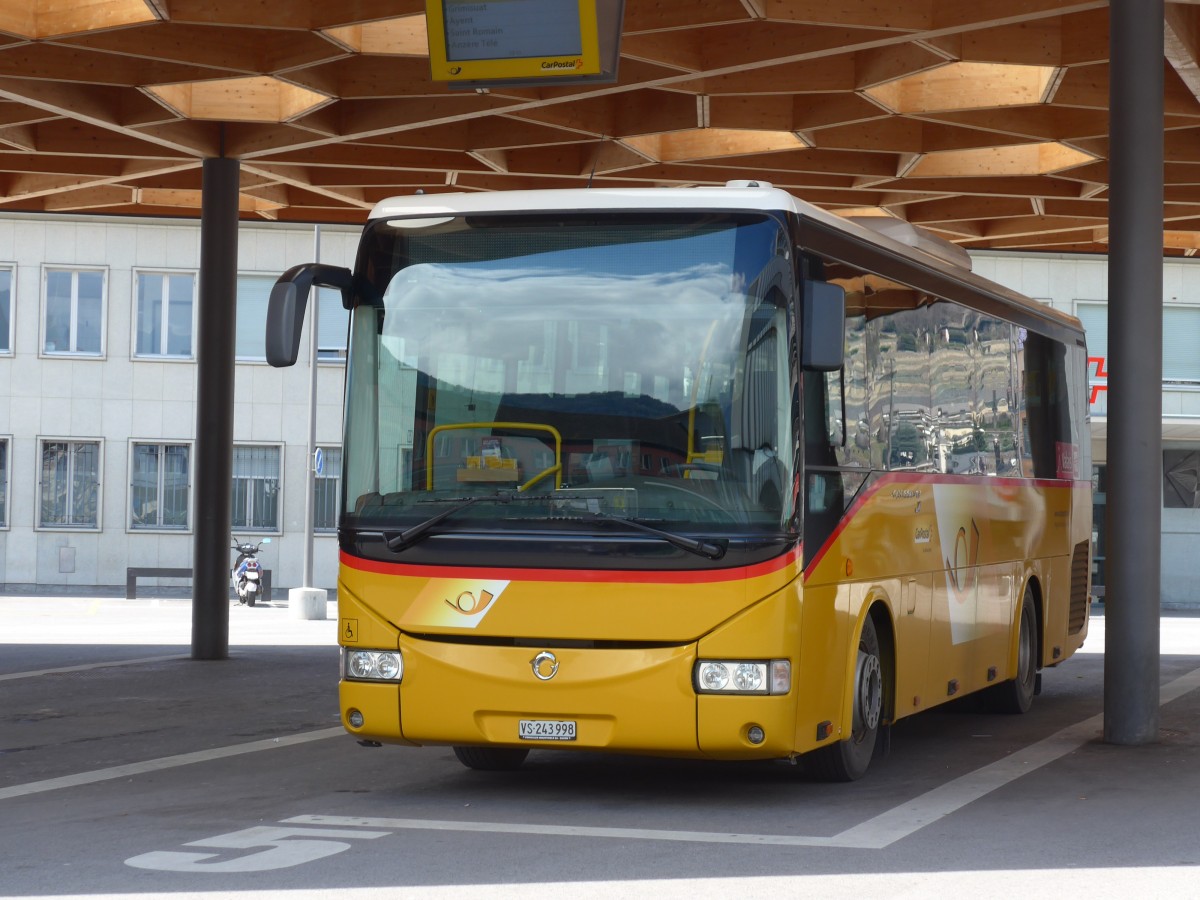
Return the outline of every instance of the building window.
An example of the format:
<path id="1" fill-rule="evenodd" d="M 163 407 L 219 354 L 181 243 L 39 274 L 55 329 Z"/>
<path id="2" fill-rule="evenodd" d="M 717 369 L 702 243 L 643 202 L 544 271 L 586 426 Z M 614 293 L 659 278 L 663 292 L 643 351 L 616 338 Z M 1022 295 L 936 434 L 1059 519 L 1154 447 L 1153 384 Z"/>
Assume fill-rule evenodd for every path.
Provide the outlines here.
<path id="1" fill-rule="evenodd" d="M 277 533 L 279 529 L 279 513 L 281 458 L 281 449 L 277 446 L 235 445 L 233 459 L 232 510 L 232 528 L 241 531 L 251 530 Z"/>
<path id="2" fill-rule="evenodd" d="M 13 308 L 12 297 L 13 269 L 6 267 L 0 269 L 0 354 L 12 353 L 12 343 L 13 323 L 12 312 Z"/>
<path id="3" fill-rule="evenodd" d="M 0 528 L 8 528 L 7 510 L 8 512 L 7 502 L 9 478 L 9 439 L 0 437 Z"/>
<path id="4" fill-rule="evenodd" d="M 99 529 L 100 489 L 99 481 L 101 446 L 97 440 L 42 440 L 40 444 L 40 467 L 38 525 L 44 528 L 70 528 Z"/>
<path id="5" fill-rule="evenodd" d="M 100 270 L 62 269 L 46 269 L 45 274 L 45 289 L 43 351 L 48 354 L 70 354 L 100 356 L 104 350 L 104 325 L 105 273 Z"/>
<path id="6" fill-rule="evenodd" d="M 133 443 L 131 455 L 130 527 L 134 530 L 186 530 L 188 523 L 189 473 L 190 447 L 184 444 Z"/>
<path id="7" fill-rule="evenodd" d="M 1163 449 L 1163 508 L 1176 508 L 1191 509 L 1200 508 L 1200 449 Z"/>
<path id="8" fill-rule="evenodd" d="M 1162 379 L 1164 383 L 1200 384 L 1200 359 L 1195 352 L 1196 342 L 1200 335 L 1200 306 L 1167 305 L 1163 307 L 1162 364 Z M 1093 402 L 1106 401 L 1107 381 L 1108 304 L 1095 301 L 1075 301 L 1075 312 L 1085 326 Z M 1106 414 L 1106 406 L 1093 408 L 1093 413 Z"/>
<path id="9" fill-rule="evenodd" d="M 319 361 L 344 362 L 346 358 L 349 321 L 349 312 L 343 307 L 341 292 L 328 289 L 318 289 L 314 292 L 317 297 L 319 317 L 318 322 L 318 357 Z"/>
<path id="10" fill-rule="evenodd" d="M 241 361 L 265 361 L 265 338 L 267 306 L 271 290 L 276 280 L 275 276 L 238 274 L 236 281 L 235 357 Z"/>
<path id="11" fill-rule="evenodd" d="M 192 273 L 138 272 L 137 279 L 135 354 L 140 357 L 164 357 L 191 358 L 193 350 L 193 316 L 196 276 Z"/>
<path id="12" fill-rule="evenodd" d="M 337 527 L 339 506 L 338 502 L 341 476 L 342 452 L 340 447 L 321 447 L 322 461 L 321 471 L 314 474 L 314 531 L 319 532 L 335 532 Z"/>
<path id="13" fill-rule="evenodd" d="M 1200 383 L 1200 357 L 1196 352 L 1197 341 L 1200 337 L 1200 307 L 1164 306 L 1163 311 L 1163 382 Z"/>

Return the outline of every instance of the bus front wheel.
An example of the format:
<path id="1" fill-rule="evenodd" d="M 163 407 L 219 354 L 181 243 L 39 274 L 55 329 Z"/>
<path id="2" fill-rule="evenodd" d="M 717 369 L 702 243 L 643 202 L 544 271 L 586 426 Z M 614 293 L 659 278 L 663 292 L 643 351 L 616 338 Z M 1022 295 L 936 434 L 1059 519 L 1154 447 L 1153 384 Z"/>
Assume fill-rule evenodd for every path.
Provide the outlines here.
<path id="1" fill-rule="evenodd" d="M 872 619 L 869 614 L 864 622 L 858 645 L 853 687 L 854 695 L 852 730 L 848 738 L 831 745 L 819 748 L 804 756 L 805 770 L 820 780 L 846 782 L 856 780 L 865 774 L 874 755 L 882 724 L 885 689 L 885 675 L 877 633 Z"/>
<path id="2" fill-rule="evenodd" d="M 458 760 L 466 767 L 482 771 L 511 771 L 520 767 L 528 754 L 528 749 L 494 747 L 454 746 L 453 751 Z"/>

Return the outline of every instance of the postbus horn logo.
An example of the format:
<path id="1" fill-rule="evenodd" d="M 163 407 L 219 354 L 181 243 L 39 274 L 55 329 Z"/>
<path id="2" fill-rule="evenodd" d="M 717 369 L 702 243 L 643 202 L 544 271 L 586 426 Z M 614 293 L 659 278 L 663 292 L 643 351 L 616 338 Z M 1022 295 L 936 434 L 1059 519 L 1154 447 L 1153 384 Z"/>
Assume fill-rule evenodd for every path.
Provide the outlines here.
<path id="1" fill-rule="evenodd" d="M 492 592 L 480 589 L 478 599 L 473 592 L 468 590 L 461 592 L 454 601 L 445 598 L 445 603 L 452 609 L 464 615 L 471 616 L 482 613 L 491 603 L 495 596 Z"/>
<path id="2" fill-rule="evenodd" d="M 980 545 L 980 532 L 973 518 L 970 523 L 971 531 L 969 538 L 966 527 L 960 527 L 954 541 L 954 560 L 946 559 L 947 576 L 958 601 L 963 604 L 967 599 L 968 591 L 976 587 L 978 578 L 978 566 Z"/>

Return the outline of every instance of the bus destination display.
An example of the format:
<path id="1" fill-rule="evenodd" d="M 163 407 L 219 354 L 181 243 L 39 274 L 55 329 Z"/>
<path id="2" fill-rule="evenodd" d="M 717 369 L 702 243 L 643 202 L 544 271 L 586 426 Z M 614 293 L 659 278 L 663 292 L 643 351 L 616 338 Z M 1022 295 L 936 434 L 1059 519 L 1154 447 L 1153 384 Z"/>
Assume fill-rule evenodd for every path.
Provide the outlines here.
<path id="1" fill-rule="evenodd" d="M 435 80 L 462 81 L 552 78 L 556 76 L 594 74 L 600 71 L 595 0 L 427 0 L 427 14 L 432 74 Z"/>

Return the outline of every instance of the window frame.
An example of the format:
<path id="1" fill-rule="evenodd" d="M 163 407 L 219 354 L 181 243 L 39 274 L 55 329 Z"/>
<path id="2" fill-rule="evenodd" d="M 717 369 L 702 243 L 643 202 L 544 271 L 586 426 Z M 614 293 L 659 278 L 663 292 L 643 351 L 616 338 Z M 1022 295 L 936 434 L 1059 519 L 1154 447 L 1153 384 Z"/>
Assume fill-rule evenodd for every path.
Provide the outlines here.
<path id="1" fill-rule="evenodd" d="M 103 481 L 105 440 L 101 437 L 37 435 L 37 440 L 35 495 L 35 531 L 44 531 L 82 533 L 97 533 L 103 531 L 103 521 L 104 485 Z M 48 443 L 63 443 L 72 448 L 77 445 L 88 444 L 96 444 L 96 519 L 94 523 L 87 524 L 65 523 L 44 523 L 43 518 L 43 464 L 45 449 Z M 73 489 L 74 483 L 73 468 L 68 469 L 68 508 L 72 506 Z"/>
<path id="2" fill-rule="evenodd" d="M 1193 303 L 1165 302 L 1162 305 L 1162 332 L 1163 336 L 1162 359 L 1162 371 L 1161 378 L 1164 389 L 1191 388 L 1200 386 L 1200 373 L 1189 375 L 1170 374 L 1167 372 L 1168 360 L 1166 343 L 1175 334 L 1180 334 L 1182 330 L 1174 332 L 1168 328 L 1166 319 L 1168 311 L 1183 313 L 1191 313 L 1200 318 L 1200 307 Z"/>
<path id="3" fill-rule="evenodd" d="M 336 536 L 341 510 L 342 454 L 342 445 L 338 444 L 317 444 L 317 448 L 327 456 L 330 450 L 336 450 L 338 454 L 338 473 L 335 478 L 328 475 L 318 475 L 314 469 L 313 477 L 313 531 L 315 536 Z M 333 526 L 320 526 L 317 521 L 318 499 L 318 482 L 332 482 L 333 497 L 331 507 L 333 511 Z"/>
<path id="4" fill-rule="evenodd" d="M 238 271 L 235 276 L 234 351 L 236 364 L 266 364 L 266 357 L 265 344 L 261 340 L 258 350 L 258 355 L 248 356 L 238 355 L 237 327 L 242 308 L 241 293 L 236 284 L 243 279 L 258 278 L 268 279 L 273 286 L 278 276 L 274 273 L 255 271 Z M 264 317 L 263 323 L 265 327 L 266 303 L 263 307 Z M 268 287 L 267 296 L 269 297 L 270 289 Z"/>
<path id="5" fill-rule="evenodd" d="M 345 366 L 348 353 L 350 310 L 343 310 L 344 315 L 340 314 L 336 317 L 343 325 L 338 341 L 330 344 L 329 328 L 325 327 L 335 316 L 327 313 L 322 315 L 322 310 L 342 306 L 341 294 L 329 288 L 314 288 L 312 296 L 316 305 L 318 324 L 318 339 L 317 360 L 319 365 L 328 365 Z"/>
<path id="6" fill-rule="evenodd" d="M 231 507 L 230 526 L 232 534 L 248 534 L 268 536 L 279 536 L 283 535 L 284 497 L 284 474 L 286 470 L 286 444 L 282 442 L 246 441 L 235 441 L 233 445 L 234 457 L 233 464 L 236 468 L 236 454 L 239 448 L 276 448 L 279 454 L 275 493 L 276 493 L 275 525 L 271 528 L 259 528 L 249 525 L 236 524 L 236 510 L 233 502 L 237 481 L 239 477 L 231 468 Z M 260 476 L 249 476 L 249 478 L 255 478 Z"/>
<path id="7" fill-rule="evenodd" d="M 132 270 L 130 357 L 131 361 L 176 362 L 193 362 L 196 358 L 196 348 L 199 274 L 197 269 L 158 267 L 138 268 Z M 166 288 L 171 277 L 187 275 L 192 277 L 191 311 L 189 325 L 190 350 L 187 354 L 167 353 L 163 346 L 169 339 L 168 327 L 170 304 L 169 291 L 165 291 L 160 326 L 159 352 L 147 353 L 138 351 L 138 340 L 141 310 L 139 302 L 139 294 L 142 276 L 160 276 Z"/>
<path id="8" fill-rule="evenodd" d="M 10 513 L 11 505 L 11 474 L 13 463 L 12 454 L 13 442 L 11 434 L 0 434 L 0 531 L 9 531 L 11 526 L 11 517 Z"/>
<path id="9" fill-rule="evenodd" d="M 13 262 L 0 263 L 0 272 L 9 272 L 9 291 L 7 320 L 7 328 L 0 327 L 0 357 L 10 357 L 14 355 L 15 322 L 17 275 L 17 264 Z"/>
<path id="10" fill-rule="evenodd" d="M 39 358 L 59 358 L 104 360 L 107 354 L 108 300 L 111 269 L 105 265 L 91 265 L 43 263 L 41 267 L 41 310 L 39 326 Z M 82 273 L 98 273 L 101 277 L 100 316 L 99 329 L 100 346 L 98 351 L 81 351 L 77 349 L 59 350 L 47 350 L 49 302 L 49 275 L 53 272 L 70 272 L 72 277 L 70 324 L 71 344 L 77 343 L 78 316 L 78 275 Z"/>
<path id="11" fill-rule="evenodd" d="M 193 464 L 194 458 L 194 441 L 146 438 L 129 438 L 128 443 L 127 463 L 128 471 L 128 483 L 126 529 L 127 533 L 136 534 L 191 534 L 193 529 L 194 489 Z M 153 525 L 136 525 L 133 520 L 135 451 L 138 446 L 155 446 L 161 448 L 182 446 L 187 448 L 187 481 L 185 526 L 178 527 L 161 524 L 162 494 L 165 474 L 160 456 L 155 489 L 158 493 L 158 522 Z"/>

